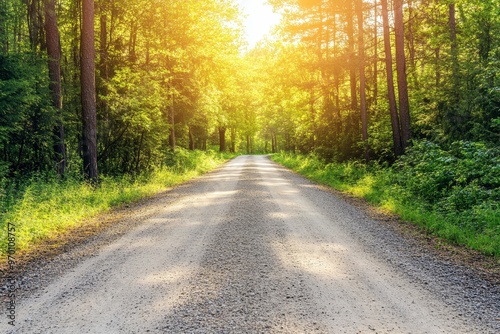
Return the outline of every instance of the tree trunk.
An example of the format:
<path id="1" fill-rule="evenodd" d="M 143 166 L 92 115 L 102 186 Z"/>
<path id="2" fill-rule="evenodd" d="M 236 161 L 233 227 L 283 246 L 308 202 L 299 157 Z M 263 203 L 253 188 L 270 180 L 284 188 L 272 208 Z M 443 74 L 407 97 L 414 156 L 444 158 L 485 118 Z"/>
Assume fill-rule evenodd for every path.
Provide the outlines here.
<path id="1" fill-rule="evenodd" d="M 451 51 L 453 58 L 455 58 L 457 49 L 457 40 L 456 23 L 456 19 L 455 14 L 456 12 L 454 3 L 450 3 L 452 4 L 449 4 L 449 19 L 450 33 L 451 47 Z"/>
<path id="2" fill-rule="evenodd" d="M 309 107 L 310 111 L 311 129 L 310 143 L 311 147 L 309 148 L 313 151 L 316 145 L 316 135 L 317 131 L 316 126 L 316 111 L 314 107 L 315 98 L 314 95 L 314 90 L 311 86 L 310 95 Z"/>
<path id="3" fill-rule="evenodd" d="M 57 120 L 53 131 L 55 136 L 54 149 L 56 160 L 56 170 L 59 175 L 63 175 L 66 168 L 66 158 L 65 137 L 62 110 L 63 105 L 62 98 L 61 69 L 60 61 L 61 59 L 61 53 L 60 36 L 57 21 L 55 7 L 55 0 L 44 0 L 45 24 L 45 30 L 47 53 L 49 59 L 48 64 L 49 75 L 50 81 L 49 88 L 51 92 L 52 104 L 56 110 Z"/>
<path id="4" fill-rule="evenodd" d="M 95 34 L 94 29 L 94 0 L 82 0 L 82 20 L 81 43 L 81 92 L 82 114 L 83 127 L 82 140 L 82 144 L 84 168 L 84 173 L 87 178 L 93 182 L 96 182 L 98 178 L 97 157 L 96 104 L 95 81 L 95 55 L 94 38 Z"/>
<path id="5" fill-rule="evenodd" d="M 480 58 L 483 64 L 483 66 L 487 66 L 490 56 L 490 52 L 495 45 L 495 41 L 498 36 L 495 37 L 493 34 L 496 30 L 497 25 L 492 17 L 496 17 L 496 13 L 498 13 L 498 2 L 490 0 L 484 0 L 484 7 L 481 20 L 480 28 L 478 32 L 478 50 Z M 488 80 L 493 88 L 494 80 Z M 489 78 L 494 78 L 494 74 Z M 461 7 L 459 7 L 462 13 Z M 463 17 L 465 15 L 460 15 Z M 458 52 L 458 46 L 457 49 Z"/>
<path id="6" fill-rule="evenodd" d="M 273 153 L 279 152 L 278 151 L 278 144 L 276 138 L 276 133 L 273 132 L 271 135 L 272 137 L 272 145 Z"/>
<path id="7" fill-rule="evenodd" d="M 459 76 L 460 66 L 458 60 L 458 47 L 457 38 L 455 10 L 455 4 L 451 3 L 449 6 L 449 22 L 450 34 L 451 46 L 452 68 L 452 100 L 455 105 L 459 102 L 459 92 L 460 80 Z"/>
<path id="8" fill-rule="evenodd" d="M 363 20 L 364 20 L 363 13 L 363 4 L 362 0 L 356 0 L 356 10 L 358 25 L 358 54 L 359 60 L 360 82 L 360 108 L 362 128 L 362 136 L 364 148 L 364 157 L 367 162 L 369 160 L 368 139 L 368 119 L 367 114 L 366 91 L 365 61 L 364 33 Z"/>
<path id="9" fill-rule="evenodd" d="M 397 112 L 395 93 L 394 82 L 392 68 L 393 61 L 392 57 L 390 33 L 387 0 L 381 0 L 383 21 L 384 39 L 384 44 L 386 67 L 387 76 L 388 96 L 389 106 L 393 136 L 394 153 L 397 157 L 403 153 L 398 113 Z"/>
<path id="10" fill-rule="evenodd" d="M 219 138 L 220 152 L 225 152 L 226 150 L 226 142 L 225 138 L 226 128 L 224 127 L 220 127 L 218 128 L 219 134 Z"/>
<path id="11" fill-rule="evenodd" d="M 408 145 L 411 136 L 410 129 L 410 110 L 408 94 L 408 89 L 406 71 L 406 63 L 404 47 L 404 32 L 403 9 L 403 0 L 394 0 L 394 18 L 396 38 L 395 37 L 396 49 L 396 61 L 398 85 L 399 107 L 399 111 L 401 131 L 401 140 L 403 152 Z"/>
<path id="12" fill-rule="evenodd" d="M 335 125 L 336 137 L 337 141 L 339 141 L 341 136 L 342 130 L 342 123 L 343 125 L 342 119 L 340 101 L 340 71 L 337 69 L 335 69 L 334 85 L 335 87 L 335 112 L 336 118 Z"/>
<path id="13" fill-rule="evenodd" d="M 358 105 L 357 102 L 357 89 L 356 72 L 355 55 L 354 46 L 355 48 L 354 33 L 354 14 L 352 9 L 352 5 L 350 1 L 347 1 L 348 6 L 346 14 L 347 16 L 347 26 L 348 46 L 349 64 L 350 80 L 351 102 L 351 110 L 357 110 Z"/>
<path id="14" fill-rule="evenodd" d="M 195 146 L 194 137 L 193 133 L 192 128 L 191 126 L 188 127 L 189 133 L 189 150 L 195 150 Z"/>
<path id="15" fill-rule="evenodd" d="M 129 60 L 131 63 L 135 63 L 137 59 L 136 52 L 137 32 L 138 28 L 136 22 L 132 22 L 131 25 L 130 29 L 129 46 Z"/>
<path id="16" fill-rule="evenodd" d="M 136 174 L 139 174 L 140 172 L 140 167 L 141 153 L 143 144 L 144 134 L 144 130 L 141 134 L 139 141 L 139 142 L 136 159 L 136 163 L 135 170 Z"/>
<path id="17" fill-rule="evenodd" d="M 408 10 L 409 14 L 408 25 L 408 44 L 412 76 L 414 84 L 418 87 L 419 85 L 417 72 L 416 55 L 414 27 L 415 18 L 414 11 L 414 7 L 413 0 L 408 0 Z"/>
<path id="18" fill-rule="evenodd" d="M 340 108 L 340 70 L 337 66 L 333 70 L 334 79 L 335 105 L 335 119 L 334 123 L 335 131 L 335 139 L 337 145 L 340 140 L 342 129 L 342 118 Z M 333 23 L 333 33 L 332 31 L 334 45 L 333 48 L 333 58 L 337 57 L 338 52 L 337 47 L 338 42 L 337 35 L 337 18 L 334 14 Z"/>
<path id="19" fill-rule="evenodd" d="M 40 46 L 41 42 L 40 35 L 41 26 L 40 7 L 40 0 L 32 0 L 30 1 L 26 1 L 28 8 L 28 25 L 30 41 L 31 46 L 33 50 L 37 50 L 38 46 Z"/>
<path id="20" fill-rule="evenodd" d="M 441 78 L 440 57 L 440 47 L 437 47 L 435 50 L 435 84 L 436 88 L 440 88 Z"/>
<path id="21" fill-rule="evenodd" d="M 235 153 L 236 147 L 235 148 L 236 140 L 236 129 L 233 125 L 230 130 L 231 144 L 230 151 L 231 153 Z"/>
<path id="22" fill-rule="evenodd" d="M 169 144 L 171 150 L 174 151 L 176 146 L 175 129 L 175 119 L 174 98 L 174 94 L 172 90 L 171 92 L 171 105 L 169 109 L 169 117 L 170 123 Z"/>

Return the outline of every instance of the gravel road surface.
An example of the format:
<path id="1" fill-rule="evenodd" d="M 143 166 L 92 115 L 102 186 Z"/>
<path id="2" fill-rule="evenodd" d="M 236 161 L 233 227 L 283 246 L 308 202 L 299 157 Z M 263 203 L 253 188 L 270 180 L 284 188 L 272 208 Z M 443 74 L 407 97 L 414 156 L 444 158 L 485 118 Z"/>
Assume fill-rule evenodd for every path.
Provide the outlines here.
<path id="1" fill-rule="evenodd" d="M 441 260 L 367 215 L 330 192 L 275 164 L 264 156 L 240 156 L 216 171 L 169 191 L 167 195 L 123 219 L 127 222 L 120 233 L 106 233 L 71 251 L 31 269 L 19 281 L 25 297 L 18 299 L 15 328 L 8 325 L 6 316 L 2 316 L 0 327 L 2 333 L 328 333 L 500 333 L 500 290 L 497 284 L 482 280 L 472 270 Z"/>

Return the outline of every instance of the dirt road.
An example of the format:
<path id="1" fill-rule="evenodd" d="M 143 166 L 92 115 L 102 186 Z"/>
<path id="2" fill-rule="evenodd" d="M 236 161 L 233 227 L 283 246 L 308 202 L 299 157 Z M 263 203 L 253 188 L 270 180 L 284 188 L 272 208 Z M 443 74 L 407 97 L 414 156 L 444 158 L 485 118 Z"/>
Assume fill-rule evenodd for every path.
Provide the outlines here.
<path id="1" fill-rule="evenodd" d="M 58 274 L 50 283 L 19 302 L 16 311 L 17 326 L 12 329 L 3 318 L 0 332 L 27 333 L 494 333 L 499 331 L 498 314 L 500 304 L 498 286 L 482 281 L 467 270 L 442 261 L 415 248 L 413 244 L 332 194 L 271 162 L 265 156 L 241 156 L 219 169 L 183 186 L 171 190 L 169 201 L 156 203 L 154 215 L 137 215 L 134 228 Z M 64 263 L 64 256 L 53 263 Z"/>

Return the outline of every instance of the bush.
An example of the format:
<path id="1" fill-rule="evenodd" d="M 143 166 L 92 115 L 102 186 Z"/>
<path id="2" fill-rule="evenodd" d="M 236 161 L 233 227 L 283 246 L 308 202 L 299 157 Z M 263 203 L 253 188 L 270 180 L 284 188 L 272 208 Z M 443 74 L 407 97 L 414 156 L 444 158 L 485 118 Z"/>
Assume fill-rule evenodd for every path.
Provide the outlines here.
<path id="1" fill-rule="evenodd" d="M 375 164 L 367 165 L 359 162 L 333 163 L 326 165 L 311 156 L 297 156 L 282 154 L 273 156 L 274 160 L 314 180 L 365 199 L 388 210 L 401 215 L 403 219 L 410 220 L 423 226 L 430 232 L 459 244 L 465 244 L 486 254 L 500 256 L 500 149 L 496 147 L 488 147 L 481 143 L 461 141 L 452 143 L 447 149 L 428 141 L 417 141 L 390 168 Z"/>

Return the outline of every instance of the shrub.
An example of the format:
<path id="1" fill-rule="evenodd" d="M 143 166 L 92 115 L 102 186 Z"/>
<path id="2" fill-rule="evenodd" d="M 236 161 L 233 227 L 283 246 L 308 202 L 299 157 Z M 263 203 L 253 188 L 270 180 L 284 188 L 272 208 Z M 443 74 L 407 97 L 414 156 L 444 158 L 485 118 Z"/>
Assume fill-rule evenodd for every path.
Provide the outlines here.
<path id="1" fill-rule="evenodd" d="M 461 141 L 452 143 L 447 149 L 428 141 L 415 141 L 406 154 L 402 156 L 390 167 L 375 164 L 367 165 L 359 162 L 331 163 L 325 166 L 322 162 L 312 156 L 274 155 L 273 159 L 317 181 L 366 199 L 375 204 L 400 215 L 405 219 L 418 223 L 434 234 L 459 244 L 465 244 L 486 254 L 500 256 L 500 149 L 496 147 L 488 147 L 481 143 Z"/>

